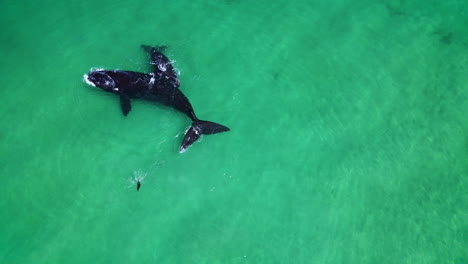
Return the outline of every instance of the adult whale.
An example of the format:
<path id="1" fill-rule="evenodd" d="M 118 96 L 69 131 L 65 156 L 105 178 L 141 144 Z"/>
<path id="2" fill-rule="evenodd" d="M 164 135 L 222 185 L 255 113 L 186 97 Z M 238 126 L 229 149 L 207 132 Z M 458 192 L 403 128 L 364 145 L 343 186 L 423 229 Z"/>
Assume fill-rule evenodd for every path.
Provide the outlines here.
<path id="1" fill-rule="evenodd" d="M 141 45 L 144 50 L 149 53 L 154 70 L 150 74 L 129 71 L 109 70 L 93 70 L 84 75 L 84 79 L 87 84 L 97 87 L 109 92 L 119 95 L 122 112 L 125 117 L 130 112 L 131 108 L 130 99 L 144 99 L 158 102 L 171 107 L 185 114 L 192 120 L 192 124 L 186 133 L 180 148 L 180 153 L 182 153 L 202 135 L 212 134 L 229 131 L 228 127 L 212 122 L 200 120 L 197 117 L 188 99 L 178 88 L 180 83 L 172 65 L 168 58 L 162 53 L 166 48 L 165 46 L 153 47 Z"/>

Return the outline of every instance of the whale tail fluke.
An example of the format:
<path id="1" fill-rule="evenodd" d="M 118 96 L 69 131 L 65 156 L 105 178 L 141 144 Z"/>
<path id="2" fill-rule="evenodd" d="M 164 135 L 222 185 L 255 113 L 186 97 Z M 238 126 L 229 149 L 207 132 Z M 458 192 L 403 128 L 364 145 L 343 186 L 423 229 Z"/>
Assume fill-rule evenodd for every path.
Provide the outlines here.
<path id="1" fill-rule="evenodd" d="M 219 133 L 231 130 L 227 127 L 213 122 L 198 120 L 197 120 L 193 122 L 191 126 L 188 130 L 184 138 L 180 148 L 180 153 L 186 152 L 184 151 L 197 140 L 199 139 L 202 134 L 206 135 Z"/>

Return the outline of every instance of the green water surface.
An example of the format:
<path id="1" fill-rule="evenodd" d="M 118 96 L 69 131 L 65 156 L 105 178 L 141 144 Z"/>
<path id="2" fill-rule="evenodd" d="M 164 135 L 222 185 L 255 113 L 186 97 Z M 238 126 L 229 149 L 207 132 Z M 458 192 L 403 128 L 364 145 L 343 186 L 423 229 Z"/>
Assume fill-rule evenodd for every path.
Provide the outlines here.
<path id="1" fill-rule="evenodd" d="M 251 1 L 239 0 L 211 1 L 87 1 L 4 1 L 0 1 L 0 111 L 2 128 L 0 132 L 0 263 L 412 263 L 468 263 L 467 137 L 468 51 L 468 2 L 464 0 L 421 0 Z M 180 73 L 181 87 L 200 118 L 230 126 L 231 132 L 207 136 L 180 155 L 178 149 L 190 119 L 175 111 L 149 102 L 135 101 L 127 118 L 120 113 L 118 97 L 86 85 L 81 77 L 93 67 L 149 72 L 151 67 L 139 44 L 169 45 L 167 53 Z M 146 175 L 139 193 L 129 179 L 136 174 Z"/>

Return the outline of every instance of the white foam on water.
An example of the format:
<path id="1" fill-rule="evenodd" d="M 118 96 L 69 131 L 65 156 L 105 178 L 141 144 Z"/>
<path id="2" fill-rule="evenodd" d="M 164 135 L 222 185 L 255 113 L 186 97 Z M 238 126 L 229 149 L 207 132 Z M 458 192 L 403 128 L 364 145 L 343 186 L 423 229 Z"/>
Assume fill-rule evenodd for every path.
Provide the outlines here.
<path id="1" fill-rule="evenodd" d="M 146 172 L 138 171 L 134 171 L 134 180 L 135 184 L 138 182 L 143 182 L 143 181 L 147 175 L 147 173 Z"/>

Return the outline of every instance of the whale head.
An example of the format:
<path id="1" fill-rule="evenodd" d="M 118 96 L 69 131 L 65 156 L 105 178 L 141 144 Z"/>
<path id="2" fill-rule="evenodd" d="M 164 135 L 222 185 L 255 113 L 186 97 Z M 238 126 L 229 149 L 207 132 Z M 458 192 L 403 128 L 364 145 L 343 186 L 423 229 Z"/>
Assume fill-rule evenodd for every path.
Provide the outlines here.
<path id="1" fill-rule="evenodd" d="M 84 81 L 88 84 L 95 87 L 98 87 L 104 90 L 109 92 L 113 92 L 118 91 L 115 80 L 111 77 L 110 73 L 112 73 L 109 71 L 101 70 L 97 70 L 95 71 L 91 71 L 86 75 L 84 75 Z"/>

